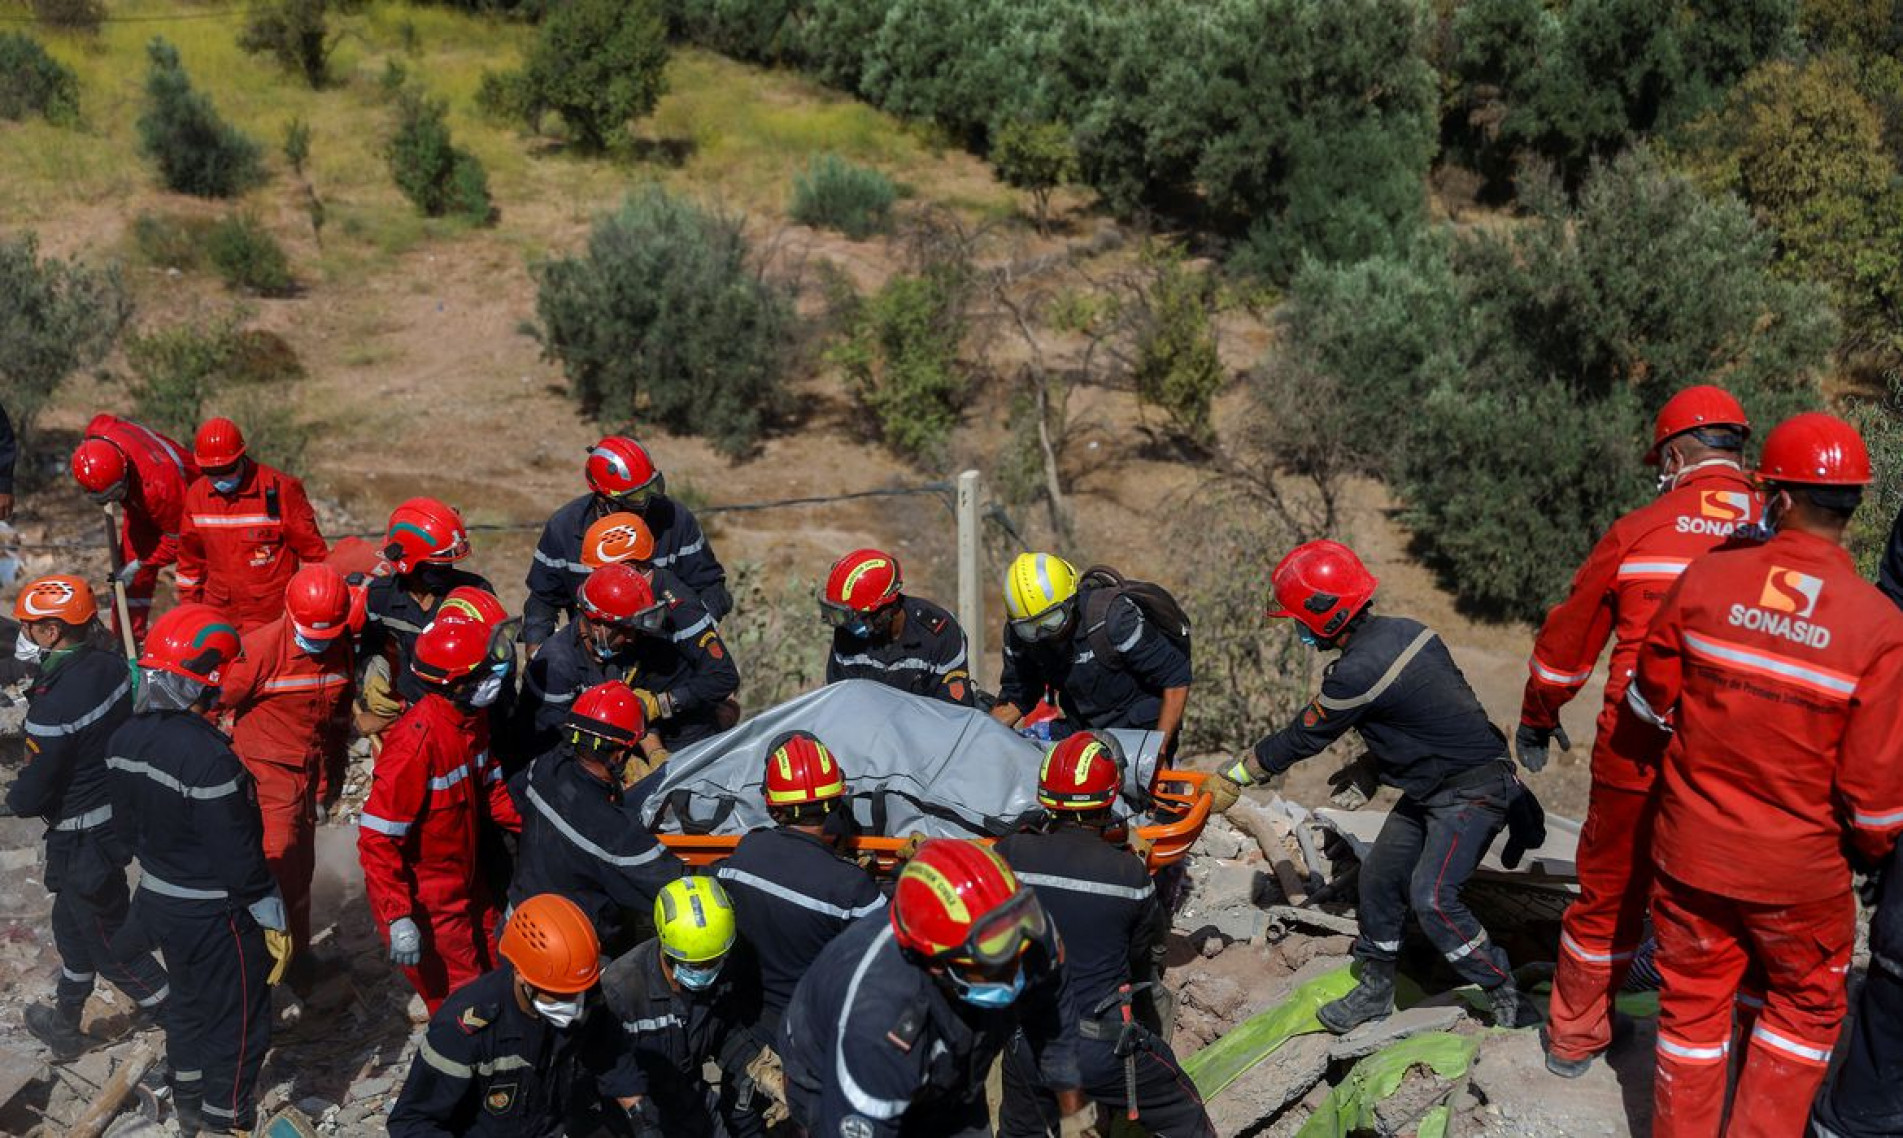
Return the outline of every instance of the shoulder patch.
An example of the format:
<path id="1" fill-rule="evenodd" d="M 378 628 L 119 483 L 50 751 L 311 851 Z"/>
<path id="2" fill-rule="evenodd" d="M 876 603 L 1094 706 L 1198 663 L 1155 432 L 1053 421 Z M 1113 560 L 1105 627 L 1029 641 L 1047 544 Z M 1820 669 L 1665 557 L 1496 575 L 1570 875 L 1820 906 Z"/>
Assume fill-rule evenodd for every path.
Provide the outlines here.
<path id="1" fill-rule="evenodd" d="M 493 1022 L 498 1010 L 494 1005 L 473 1005 L 465 1009 L 457 1018 L 457 1025 L 466 1034 L 473 1034 L 484 1029 Z"/>
<path id="2" fill-rule="evenodd" d="M 861 1115 L 853 1114 L 841 1119 L 838 1131 L 840 1138 L 871 1138 L 875 1131 L 872 1123 Z"/>
<path id="3" fill-rule="evenodd" d="M 724 646 L 717 631 L 711 630 L 701 636 L 697 643 L 698 647 L 717 660 L 724 658 L 725 654 Z"/>
<path id="4" fill-rule="evenodd" d="M 909 1053 L 916 1043 L 925 1023 L 924 1009 L 915 1004 L 905 1010 L 887 1033 L 886 1038 L 891 1044 L 904 1053 Z"/>

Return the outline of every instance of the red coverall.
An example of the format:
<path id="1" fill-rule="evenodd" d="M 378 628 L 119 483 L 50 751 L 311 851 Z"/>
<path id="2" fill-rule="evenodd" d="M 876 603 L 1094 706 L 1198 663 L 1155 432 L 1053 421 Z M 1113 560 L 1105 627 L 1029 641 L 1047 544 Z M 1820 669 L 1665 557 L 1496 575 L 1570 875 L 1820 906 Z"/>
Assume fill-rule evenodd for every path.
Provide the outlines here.
<path id="1" fill-rule="evenodd" d="M 1763 504 L 1738 467 L 1727 463 L 1690 471 L 1674 489 L 1614 522 L 1575 575 L 1569 595 L 1549 612 L 1535 642 L 1520 720 L 1538 728 L 1558 725 L 1559 711 L 1587 681 L 1609 636 L 1615 640 L 1592 752 L 1590 803 L 1577 854 L 1580 895 L 1564 914 L 1548 1031 L 1552 1054 L 1572 1060 L 1604 1051 L 1611 1041 L 1611 1008 L 1640 939 L 1653 873 L 1649 853 L 1659 756 L 1667 736 L 1632 712 L 1624 697 L 1642 641 L 1666 592 L 1690 563 L 1727 539 L 1737 525 L 1757 521 Z"/>
<path id="2" fill-rule="evenodd" d="M 1734 992 L 1749 966 L 1766 980 L 1765 1003 L 1751 1030 L 1727 1133 L 1732 1138 L 1789 1138 L 1802 1133 L 1845 1012 L 1845 980 L 1856 924 L 1845 840 L 1873 864 L 1887 857 L 1903 823 L 1903 614 L 1856 573 L 1851 556 L 1834 542 L 1791 530 L 1761 546 L 1713 552 L 1690 567 L 1664 602 L 1642 646 L 1629 697 L 1640 714 L 1664 718 L 1677 729 L 1664 755 L 1653 850 L 1657 876 L 1652 905 L 1662 986 L 1654 1122 L 1656 1138 L 1711 1138 L 1723 1123 Z"/>
<path id="3" fill-rule="evenodd" d="M 134 639 L 143 640 L 160 569 L 178 562 L 184 505 L 189 484 L 199 476 L 189 452 L 169 438 L 136 423 L 101 413 L 88 424 L 84 437 L 105 439 L 125 456 L 129 469 L 120 538 L 122 562 L 138 559 L 141 567 L 126 588 Z M 110 618 L 117 633 L 117 612 Z"/>
<path id="4" fill-rule="evenodd" d="M 329 552 L 299 480 L 265 465 L 251 461 L 238 489 L 229 495 L 217 493 L 208 478 L 201 477 L 188 489 L 176 577 L 180 602 L 205 602 L 221 608 L 243 633 L 273 621 L 283 614 L 285 588 L 302 563 L 324 561 Z"/>
<path id="5" fill-rule="evenodd" d="M 387 730 L 360 821 L 359 851 L 372 915 L 385 934 L 393 920 L 412 917 L 423 934 L 423 960 L 403 970 L 432 1013 L 450 992 L 495 967 L 492 949 L 499 912 L 483 881 L 478 861 L 478 836 L 485 818 L 519 832 L 522 822 L 507 792 L 501 769 L 489 753 L 488 712 L 467 712 L 434 690 L 409 707 Z"/>
<path id="6" fill-rule="evenodd" d="M 244 656 L 226 669 L 221 682 L 221 704 L 236 716 L 231 745 L 254 779 L 263 822 L 264 854 L 288 908 L 290 929 L 300 953 L 310 946 L 310 893 L 315 861 L 315 784 L 320 772 L 342 755 L 346 747 L 355 659 L 350 637 L 340 635 L 322 655 L 312 658 L 296 646 L 288 616 L 243 635 Z"/>

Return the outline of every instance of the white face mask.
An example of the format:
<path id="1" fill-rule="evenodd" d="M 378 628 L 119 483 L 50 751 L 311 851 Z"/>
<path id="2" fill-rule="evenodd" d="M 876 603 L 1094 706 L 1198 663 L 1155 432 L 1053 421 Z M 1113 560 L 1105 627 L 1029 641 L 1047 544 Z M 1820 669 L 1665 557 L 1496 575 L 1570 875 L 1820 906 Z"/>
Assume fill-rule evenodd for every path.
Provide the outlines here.
<path id="1" fill-rule="evenodd" d="M 580 1018 L 584 1008 L 583 996 L 578 995 L 568 1000 L 550 1000 L 538 994 L 532 997 L 532 1004 L 537 1014 L 557 1028 L 567 1028 Z"/>
<path id="2" fill-rule="evenodd" d="M 45 650 L 31 639 L 25 628 L 21 628 L 18 632 L 14 649 L 14 658 L 19 661 L 30 664 L 38 664 L 44 656 Z"/>
<path id="3" fill-rule="evenodd" d="M 486 677 L 479 681 L 469 697 L 468 704 L 471 708 L 486 708 L 493 704 L 499 696 L 506 676 L 500 672 Z"/>

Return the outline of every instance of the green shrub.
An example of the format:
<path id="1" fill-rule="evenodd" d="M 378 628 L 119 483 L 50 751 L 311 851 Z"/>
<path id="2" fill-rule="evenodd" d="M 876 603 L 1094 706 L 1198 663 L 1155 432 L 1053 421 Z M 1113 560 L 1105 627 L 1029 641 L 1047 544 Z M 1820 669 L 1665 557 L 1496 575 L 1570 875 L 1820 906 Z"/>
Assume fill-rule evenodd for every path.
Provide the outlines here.
<path id="1" fill-rule="evenodd" d="M 814 619 L 812 583 L 787 573 L 778 581 L 769 580 L 768 570 L 758 562 L 743 561 L 731 566 L 730 587 L 736 603 L 734 611 L 721 622 L 721 635 L 746 681 L 749 702 L 766 708 L 812 690 L 825 682 L 824 668 L 830 644 L 830 632 L 822 622 Z"/>
<path id="2" fill-rule="evenodd" d="M 481 77 L 475 99 L 478 109 L 491 118 L 505 122 L 532 122 L 540 115 L 535 107 L 524 74 L 518 71 L 500 73 L 485 70 Z"/>
<path id="3" fill-rule="evenodd" d="M 540 26 L 521 75 L 532 120 L 551 110 L 563 120 L 576 144 L 597 152 L 622 139 L 631 120 L 648 115 L 666 89 L 665 71 L 668 55 L 665 24 L 657 0 L 572 0 L 550 11 Z"/>
<path id="4" fill-rule="evenodd" d="M 294 116 L 286 126 L 282 149 L 286 160 L 299 177 L 303 177 L 310 154 L 311 132 L 308 122 L 300 116 Z"/>
<path id="5" fill-rule="evenodd" d="M 447 103 L 410 89 L 398 95 L 396 130 L 384 151 L 397 187 L 426 216 L 458 215 L 478 224 L 489 224 L 494 214 L 484 169 L 477 157 L 455 146 L 447 122 Z"/>
<path id="6" fill-rule="evenodd" d="M 1892 381 L 1886 399 L 1854 400 L 1846 409 L 1847 417 L 1860 429 L 1869 451 L 1875 478 L 1852 521 L 1847 543 L 1863 576 L 1874 581 L 1886 549 L 1890 528 L 1903 509 L 1903 412 L 1903 380 Z"/>
<path id="7" fill-rule="evenodd" d="M 107 15 L 107 7 L 104 0 L 30 0 L 35 19 L 45 25 L 67 31 L 97 33 Z"/>
<path id="8" fill-rule="evenodd" d="M 205 238 L 205 254 L 228 287 L 270 297 L 288 296 L 295 291 L 295 282 L 291 274 L 288 257 L 279 243 L 257 218 L 248 214 L 231 214 L 211 226 Z"/>
<path id="9" fill-rule="evenodd" d="M 155 267 L 185 271 L 196 269 L 203 263 L 207 238 L 215 222 L 209 219 L 179 214 L 155 214 L 142 212 L 133 220 L 132 233 L 135 247 L 142 259 Z"/>
<path id="10" fill-rule="evenodd" d="M 836 154 L 826 153 L 813 159 L 805 172 L 795 177 L 790 216 L 800 224 L 837 230 L 857 241 L 889 230 L 892 206 L 898 195 L 897 188 L 886 175 L 877 170 L 852 164 Z"/>
<path id="11" fill-rule="evenodd" d="M 146 106 L 138 121 L 142 153 L 157 163 L 164 184 L 169 190 L 205 197 L 221 198 L 234 196 L 264 181 L 259 145 L 221 119 L 207 97 L 193 89 L 175 48 L 161 38 L 154 38 L 148 46 L 150 64 L 146 84 Z"/>
<path id="12" fill-rule="evenodd" d="M 36 114 L 55 124 L 71 124 L 79 118 L 79 83 L 74 72 L 51 57 L 37 41 L 21 33 L 0 33 L 0 119 L 18 120 Z"/>
<path id="13" fill-rule="evenodd" d="M 852 93 L 861 93 L 867 47 L 885 22 L 895 0 L 808 0 L 795 39 L 797 55 L 822 82 Z"/>
<path id="14" fill-rule="evenodd" d="M 284 386 L 302 375 L 302 368 L 281 338 L 244 327 L 242 315 L 233 313 L 201 323 L 181 324 L 127 337 L 126 358 L 132 372 L 133 418 L 174 437 L 189 437 L 203 419 L 214 414 L 226 415 L 243 425 L 250 454 L 280 467 L 299 467 L 312 430 L 297 419 Z"/>
<path id="15" fill-rule="evenodd" d="M 1220 358 L 1215 332 L 1215 284 L 1208 274 L 1188 267 L 1180 250 L 1168 249 L 1149 255 L 1153 275 L 1143 291 L 1143 311 L 1139 314 L 1132 374 L 1139 402 L 1163 411 L 1170 434 L 1194 447 L 1205 447 L 1214 442 L 1212 414 L 1214 398 L 1228 378 Z"/>
<path id="16" fill-rule="evenodd" d="M 788 292 L 762 280 L 739 219 L 710 211 L 651 186 L 594 223 L 585 249 L 578 256 L 537 264 L 539 334 L 546 356 L 562 363 L 573 396 L 587 413 L 607 422 L 646 421 L 709 438 L 723 454 L 745 455 L 786 409 L 785 377 L 795 317 Z"/>
<path id="17" fill-rule="evenodd" d="M 275 0 L 255 7 L 238 39 L 239 47 L 248 53 L 270 55 L 286 70 L 298 75 L 315 91 L 328 83 L 331 56 L 343 37 L 331 29 L 329 16 L 361 7 L 361 0 Z"/>
<path id="18" fill-rule="evenodd" d="M 990 158 L 1003 182 L 1032 194 L 1036 226 L 1041 233 L 1047 228 L 1050 199 L 1055 190 L 1075 180 L 1079 172 L 1077 151 L 1070 128 L 1062 123 L 1013 120 L 999 128 L 994 135 Z"/>
<path id="19" fill-rule="evenodd" d="M 0 237 L 0 382 L 8 413 L 23 434 L 68 375 L 99 363 L 110 351 L 131 314 L 131 304 L 116 270 L 90 270 L 76 262 L 39 257 L 36 236 L 30 230 L 12 238 Z"/>
<path id="20" fill-rule="evenodd" d="M 670 30 L 677 37 L 739 59 L 767 63 L 777 62 L 790 53 L 796 7 L 804 7 L 796 0 L 669 0 L 667 16 Z"/>
<path id="21" fill-rule="evenodd" d="M 866 410 L 876 437 L 896 453 L 914 460 L 933 461 L 950 436 L 971 384 L 957 357 L 968 325 L 966 311 L 970 289 L 968 266 L 950 263 L 930 266 L 923 275 L 893 277 L 850 318 L 846 337 L 826 352 L 828 361 L 839 368 L 855 401 Z"/>

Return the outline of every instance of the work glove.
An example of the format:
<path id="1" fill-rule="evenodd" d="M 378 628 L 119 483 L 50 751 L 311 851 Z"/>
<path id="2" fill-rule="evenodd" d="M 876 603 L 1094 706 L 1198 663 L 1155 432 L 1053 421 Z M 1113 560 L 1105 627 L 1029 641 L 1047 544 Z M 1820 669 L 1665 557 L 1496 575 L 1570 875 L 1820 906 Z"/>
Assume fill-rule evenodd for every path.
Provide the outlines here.
<path id="1" fill-rule="evenodd" d="M 1211 813 L 1227 813 L 1240 799 L 1242 787 L 1252 785 L 1257 781 L 1248 759 L 1240 759 L 1204 782 L 1204 788 L 1212 796 Z"/>
<path id="2" fill-rule="evenodd" d="M 1525 853 L 1544 844 L 1546 837 L 1544 809 L 1531 789 L 1521 784 L 1516 795 L 1508 802 L 1505 814 L 1507 840 L 1501 855 L 1501 862 L 1508 870 L 1517 868 Z"/>
<path id="3" fill-rule="evenodd" d="M 142 567 L 141 559 L 134 558 L 126 562 L 115 574 L 115 580 L 121 585 L 129 585 L 139 572 Z"/>
<path id="4" fill-rule="evenodd" d="M 422 949 L 420 930 L 411 917 L 401 917 L 391 923 L 388 928 L 389 958 L 392 963 L 404 967 L 413 967 L 421 963 Z"/>
<path id="5" fill-rule="evenodd" d="M 273 962 L 266 981 L 272 986 L 280 982 L 294 952 L 292 939 L 288 932 L 287 914 L 281 895 L 275 892 L 248 905 L 248 911 L 263 933 L 267 950 Z"/>
<path id="6" fill-rule="evenodd" d="M 402 710 L 402 705 L 393 692 L 389 663 L 383 657 L 376 657 L 369 661 L 365 669 L 357 703 L 360 709 L 368 714 L 387 719 L 396 717 Z"/>
<path id="7" fill-rule="evenodd" d="M 924 844 L 930 839 L 924 834 L 917 831 L 906 835 L 904 841 L 897 854 L 900 861 L 908 861 L 915 857 Z"/>
<path id="8" fill-rule="evenodd" d="M 659 1111 L 649 1096 L 638 1096 L 627 1109 L 629 1118 L 634 1130 L 635 1138 L 666 1138 L 661 1122 Z"/>
<path id="9" fill-rule="evenodd" d="M 272 929 L 264 929 L 265 945 L 273 963 L 266 982 L 274 987 L 282 981 L 294 954 L 294 942 L 288 931 Z"/>
<path id="10" fill-rule="evenodd" d="M 1543 769 L 1549 759 L 1549 741 L 1556 741 L 1562 751 L 1571 752 L 1570 739 L 1562 726 L 1556 725 L 1551 729 L 1536 727 L 1522 723 L 1516 729 L 1514 742 L 1516 758 L 1527 771 L 1537 773 Z"/>
<path id="11" fill-rule="evenodd" d="M 1063 1117 L 1060 1121 L 1059 1134 L 1061 1138 L 1095 1138 L 1102 1133 L 1099 1126 L 1098 1112 L 1094 1103 L 1081 1111 Z"/>
<path id="12" fill-rule="evenodd" d="M 1372 756 L 1364 751 L 1329 777 L 1330 801 L 1340 809 L 1353 811 L 1365 806 L 1378 789 L 1379 781 L 1377 769 Z"/>
<path id="13" fill-rule="evenodd" d="M 1126 838 L 1126 845 L 1129 850 L 1147 862 L 1154 847 L 1152 842 L 1136 830 L 1131 828 Z"/>
<path id="14" fill-rule="evenodd" d="M 654 693 L 646 689 L 633 689 L 633 693 L 643 706 L 645 717 L 650 723 L 669 718 L 673 713 L 673 703 L 670 695 L 666 692 Z"/>

